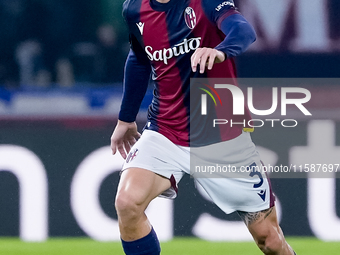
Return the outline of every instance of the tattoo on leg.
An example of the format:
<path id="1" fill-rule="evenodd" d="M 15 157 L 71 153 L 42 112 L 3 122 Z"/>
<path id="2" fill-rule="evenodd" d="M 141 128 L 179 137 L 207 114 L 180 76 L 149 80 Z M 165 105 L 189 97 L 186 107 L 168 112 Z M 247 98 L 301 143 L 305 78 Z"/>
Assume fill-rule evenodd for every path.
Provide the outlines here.
<path id="1" fill-rule="evenodd" d="M 257 221 L 263 217 L 263 219 L 265 219 L 270 215 L 273 210 L 273 208 L 270 208 L 265 210 L 257 212 L 248 212 L 238 211 L 238 213 L 242 220 L 245 222 L 246 226 L 248 226 Z"/>
<path id="2" fill-rule="evenodd" d="M 238 213 L 244 222 L 245 222 L 246 226 L 248 226 L 253 223 L 259 219 L 260 219 L 261 215 L 261 212 L 243 212 L 239 211 Z"/>
<path id="3" fill-rule="evenodd" d="M 270 215 L 273 210 L 273 208 L 270 208 L 262 212 L 266 212 L 265 213 L 264 219 L 265 219 Z"/>

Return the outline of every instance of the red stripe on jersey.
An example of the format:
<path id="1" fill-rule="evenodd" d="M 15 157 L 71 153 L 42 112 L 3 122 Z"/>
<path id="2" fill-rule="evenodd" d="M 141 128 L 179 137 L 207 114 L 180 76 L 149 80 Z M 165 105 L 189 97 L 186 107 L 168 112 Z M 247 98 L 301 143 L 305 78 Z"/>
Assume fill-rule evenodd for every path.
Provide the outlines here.
<path id="1" fill-rule="evenodd" d="M 202 36 L 202 42 L 201 47 L 216 47 L 220 42 L 224 40 L 225 36 L 224 34 L 215 24 L 211 23 L 204 13 L 202 8 L 200 8 L 201 2 L 199 1 L 191 1 L 190 5 L 196 12 L 197 20 L 198 18 L 201 22 L 197 23 L 196 27 L 194 31 L 195 37 Z M 212 70 L 206 70 L 207 78 L 225 78 L 220 81 L 226 83 L 227 77 L 231 84 L 237 84 L 236 78 L 237 76 L 236 69 L 236 65 L 234 59 L 228 59 L 223 62 L 218 64 L 214 64 Z M 223 102 L 223 107 L 220 106 L 216 107 L 216 114 L 218 119 L 234 119 L 235 122 L 239 121 L 240 117 L 235 118 L 232 114 L 233 105 L 232 102 L 232 95 L 230 91 L 226 89 L 222 90 L 219 90 L 218 93 L 221 97 Z M 231 128 L 230 125 L 219 125 L 219 129 L 220 135 L 222 141 L 230 140 L 239 136 L 242 132 L 243 127 L 240 125 L 235 125 Z M 225 15 L 231 15 L 238 11 L 233 10 L 229 10 Z M 210 86 L 214 87 L 214 84 L 210 84 Z M 204 36 L 208 34 L 210 36 Z"/>
<path id="2" fill-rule="evenodd" d="M 176 144 L 184 146 L 189 146 L 189 134 L 188 125 L 189 119 L 184 103 L 184 96 L 182 90 L 183 81 L 181 79 L 180 72 L 176 64 L 176 58 L 174 57 L 167 60 L 168 64 L 164 64 L 162 61 L 152 61 L 156 76 L 156 81 L 158 88 L 159 96 L 155 96 L 154 99 L 159 101 L 157 120 L 158 132 L 162 134 Z M 147 15 L 142 15 L 143 20 L 141 22 L 145 23 L 143 38 L 144 44 L 146 46 L 152 46 L 154 51 L 168 49 L 171 47 L 169 40 L 169 36 L 167 28 L 166 13 L 168 12 L 161 12 L 155 11 L 150 7 L 149 0 L 143 0 L 141 8 L 141 13 L 145 13 Z M 157 45 L 161 45 L 163 48 L 157 48 Z M 151 24 L 152 29 L 148 28 Z"/>

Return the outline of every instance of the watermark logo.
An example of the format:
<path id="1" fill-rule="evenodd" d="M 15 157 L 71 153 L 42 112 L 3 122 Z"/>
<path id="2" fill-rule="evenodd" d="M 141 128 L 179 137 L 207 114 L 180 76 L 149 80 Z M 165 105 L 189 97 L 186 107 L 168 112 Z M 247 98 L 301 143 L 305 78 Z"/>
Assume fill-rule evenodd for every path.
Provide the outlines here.
<path id="1" fill-rule="evenodd" d="M 271 92 L 271 107 L 264 109 L 257 109 L 254 105 L 254 95 L 253 87 L 248 87 L 246 91 L 246 97 L 240 88 L 234 85 L 225 83 L 227 84 L 219 84 L 199 86 L 198 88 L 205 93 L 201 93 L 201 115 L 203 116 L 208 114 L 208 95 L 214 103 L 215 107 L 223 107 L 224 100 L 229 101 L 225 107 L 226 116 L 230 119 L 217 118 L 213 119 L 212 127 L 229 124 L 230 126 L 242 124 L 245 128 L 250 127 L 252 128 L 257 127 L 261 127 L 265 125 L 265 123 L 270 123 L 273 128 L 276 122 L 280 122 L 282 127 L 295 127 L 299 123 L 294 119 L 286 119 L 282 120 L 277 118 L 273 119 L 245 119 L 240 121 L 239 117 L 237 122 L 231 117 L 244 116 L 247 115 L 246 111 L 247 107 L 251 113 L 258 116 L 269 116 L 276 112 L 279 107 L 280 109 L 280 116 L 287 116 L 287 107 L 291 105 L 305 116 L 312 116 L 311 112 L 306 108 L 305 104 L 311 100 L 311 94 L 309 90 L 301 87 L 285 87 L 277 88 L 279 87 L 268 88 Z M 229 98 L 222 97 L 221 95 L 224 95 L 229 94 Z M 292 93 L 295 97 L 291 97 Z M 233 109 L 229 109 L 231 105 Z"/>
<path id="2" fill-rule="evenodd" d="M 203 91 L 207 94 L 203 94 L 201 96 L 201 113 L 202 115 L 206 115 L 207 113 L 207 95 L 208 94 L 210 97 L 213 101 L 216 107 L 217 105 L 217 104 L 216 100 L 214 96 L 215 95 L 219 101 L 221 106 L 223 105 L 222 102 L 221 98 L 217 91 L 212 87 L 206 84 L 203 85 L 207 88 L 204 88 L 200 87 L 199 89 Z"/>
<path id="3" fill-rule="evenodd" d="M 303 104 L 309 102 L 311 98 L 311 94 L 310 91 L 304 88 L 290 87 L 282 87 L 281 90 L 281 116 L 287 115 L 287 105 L 294 105 L 305 115 L 312 115 L 306 108 Z M 233 115 L 245 115 L 245 98 L 242 90 L 238 87 L 234 85 L 226 84 L 215 84 L 214 88 L 208 85 L 214 92 L 218 96 L 216 89 L 227 89 L 231 92 L 233 101 Z M 253 100 L 253 88 L 249 87 L 247 90 L 247 105 L 251 113 L 258 115 L 264 116 L 269 115 L 273 113 L 277 110 L 278 104 L 278 88 L 276 87 L 272 88 L 272 105 L 269 109 L 263 110 L 259 110 L 254 107 Z M 202 115 L 206 114 L 207 103 L 202 94 L 201 109 Z M 304 98 L 287 98 L 288 93 L 298 93 L 304 95 Z M 215 100 L 212 96 L 208 91 L 204 90 L 206 92 Z"/>

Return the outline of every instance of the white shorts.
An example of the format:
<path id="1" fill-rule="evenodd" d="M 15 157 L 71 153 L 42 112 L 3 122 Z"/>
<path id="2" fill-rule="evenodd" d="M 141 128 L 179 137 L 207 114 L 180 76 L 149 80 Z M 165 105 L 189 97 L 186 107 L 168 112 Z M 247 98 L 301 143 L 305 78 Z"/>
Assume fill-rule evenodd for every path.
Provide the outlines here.
<path id="1" fill-rule="evenodd" d="M 171 181 L 172 187 L 164 192 L 161 196 L 169 198 L 175 198 L 177 194 L 177 185 L 185 173 L 190 174 L 190 157 L 193 156 L 190 152 L 190 148 L 177 145 L 172 142 L 164 136 L 155 131 L 145 130 L 140 138 L 132 148 L 123 166 L 123 170 L 130 168 L 140 168 L 149 170 L 167 178 Z M 249 171 L 244 173 L 243 177 L 232 178 L 226 177 L 213 178 L 201 177 L 195 178 L 195 182 L 202 186 L 214 203 L 226 213 L 231 213 L 235 211 L 255 212 L 267 209 L 274 206 L 274 197 L 271 188 L 270 182 L 266 175 L 258 173 L 251 175 Z M 218 164 L 228 165 L 238 169 L 253 165 L 262 166 L 260 158 L 252 141 L 249 133 L 245 132 L 239 136 L 232 140 L 211 145 L 209 145 L 209 149 L 218 151 L 217 158 L 211 157 L 211 165 L 215 165 L 218 157 Z M 223 143 L 223 150 L 218 150 Z M 204 159 L 205 161 L 210 159 Z"/>

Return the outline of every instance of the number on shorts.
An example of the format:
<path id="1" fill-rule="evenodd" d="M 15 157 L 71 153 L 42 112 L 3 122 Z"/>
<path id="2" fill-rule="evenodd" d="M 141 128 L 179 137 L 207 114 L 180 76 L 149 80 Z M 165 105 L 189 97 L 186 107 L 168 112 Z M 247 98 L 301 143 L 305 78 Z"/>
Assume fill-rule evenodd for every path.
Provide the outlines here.
<path id="1" fill-rule="evenodd" d="M 253 188 L 258 188 L 262 186 L 263 182 L 263 178 L 257 167 L 256 163 L 254 163 L 247 167 L 248 172 L 250 170 L 252 171 L 249 173 L 250 177 L 254 177 L 255 175 L 259 177 L 260 178 L 260 182 L 259 183 L 255 183 L 253 186 Z"/>

